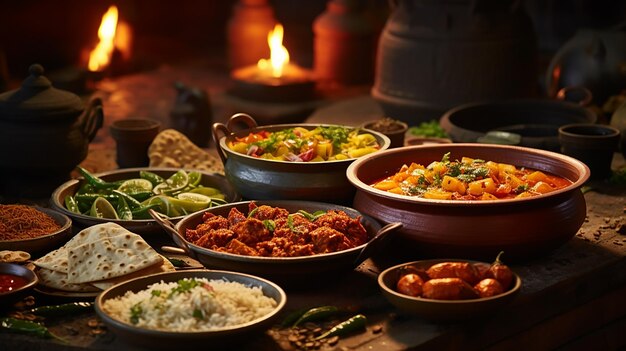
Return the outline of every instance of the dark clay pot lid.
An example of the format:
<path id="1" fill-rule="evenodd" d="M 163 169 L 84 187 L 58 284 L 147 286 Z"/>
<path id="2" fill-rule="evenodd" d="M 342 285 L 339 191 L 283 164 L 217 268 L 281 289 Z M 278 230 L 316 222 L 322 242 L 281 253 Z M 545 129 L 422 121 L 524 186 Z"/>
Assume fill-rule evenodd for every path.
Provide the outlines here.
<path id="1" fill-rule="evenodd" d="M 19 89 L 12 90 L 6 93 L 0 94 L 0 120 L 9 120 L 32 121 L 58 119 L 63 118 L 76 117 L 83 111 L 84 106 L 80 98 L 76 95 L 70 92 L 54 88 L 50 80 L 43 75 L 44 69 L 40 64 L 34 64 L 29 67 L 30 76 L 25 79 Z"/>

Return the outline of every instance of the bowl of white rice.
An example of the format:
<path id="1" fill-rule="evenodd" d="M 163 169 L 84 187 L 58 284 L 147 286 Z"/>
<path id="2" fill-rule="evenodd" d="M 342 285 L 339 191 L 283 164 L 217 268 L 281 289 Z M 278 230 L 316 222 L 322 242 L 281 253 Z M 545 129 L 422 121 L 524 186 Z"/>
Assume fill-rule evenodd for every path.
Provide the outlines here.
<path id="1" fill-rule="evenodd" d="M 209 340 L 211 345 L 236 342 L 242 336 L 269 329 L 276 319 L 286 303 L 286 294 L 279 286 L 270 281 L 250 275 L 226 271 L 190 270 L 155 274 L 124 282 L 105 290 L 96 298 L 96 312 L 110 330 L 126 342 L 148 348 L 167 348 L 182 342 L 186 345 L 194 344 L 206 346 Z"/>

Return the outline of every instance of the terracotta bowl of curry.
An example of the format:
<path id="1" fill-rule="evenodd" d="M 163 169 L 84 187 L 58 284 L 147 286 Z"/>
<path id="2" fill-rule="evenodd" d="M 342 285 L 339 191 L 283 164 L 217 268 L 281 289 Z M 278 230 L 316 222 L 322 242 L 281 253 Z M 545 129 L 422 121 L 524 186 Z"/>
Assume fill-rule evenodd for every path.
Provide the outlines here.
<path id="1" fill-rule="evenodd" d="M 387 150 L 358 159 L 348 167 L 347 178 L 357 189 L 353 204 L 354 208 L 384 223 L 401 222 L 403 226 L 396 237 L 397 250 L 407 250 L 422 257 L 444 257 L 455 256 L 489 260 L 503 250 L 509 258 L 518 261 L 544 254 L 562 245 L 575 235 L 584 221 L 586 214 L 585 199 L 580 189 L 590 176 L 589 168 L 583 163 L 573 158 L 553 152 L 516 146 L 485 144 L 443 144 L 407 147 Z M 506 195 L 467 196 L 472 188 L 466 185 L 465 195 L 449 199 L 444 196 L 437 198 L 426 198 L 422 189 L 430 189 L 428 178 L 419 180 L 445 158 L 449 161 L 465 160 L 471 161 L 482 162 L 484 167 L 499 163 L 504 164 L 502 174 L 507 180 L 521 179 L 523 173 L 538 171 L 542 174 L 562 182 L 560 186 L 541 193 L 534 190 L 545 190 L 539 186 L 521 183 Z M 419 195 L 406 195 L 376 188 L 373 184 L 396 174 L 403 165 L 422 164 L 423 170 L 414 170 L 415 180 L 404 187 Z M 474 180 L 486 179 L 496 173 L 496 171 L 474 172 Z M 445 176 L 450 173 L 441 172 L 438 180 L 441 185 L 455 183 Z M 510 167 L 515 167 L 515 178 L 509 176 Z M 489 186 L 501 189 L 497 179 Z M 537 192 L 532 196 L 520 193 Z"/>
<path id="2" fill-rule="evenodd" d="M 226 177 L 244 199 L 267 200 L 289 200 L 318 201 L 350 205 L 356 189 L 348 181 L 345 174 L 348 165 L 369 149 L 376 149 L 375 153 L 389 148 L 391 142 L 387 136 L 372 130 L 336 125 L 306 124 L 282 124 L 259 126 L 251 116 L 240 113 L 231 117 L 226 124 L 218 123 L 213 124 L 213 138 L 218 148 L 219 155 L 223 163 Z M 333 135 L 312 141 L 297 132 L 302 130 L 313 131 L 322 129 L 330 134 L 333 130 L 342 135 L 353 132 L 356 137 L 347 139 Z M 351 158 L 339 159 L 334 158 L 340 148 L 344 153 L 344 145 L 352 145 L 354 139 L 362 138 L 353 146 L 346 146 Z M 283 139 L 285 132 L 300 129 L 290 136 Z M 366 136 L 368 145 L 359 145 Z M 277 141 L 271 142 L 275 135 L 281 135 Z M 279 151 L 289 145 L 289 151 Z M 246 149 L 238 149 L 245 144 L 249 145 Z M 269 154 L 282 156 L 273 157 Z M 238 129 L 244 124 L 244 129 Z M 327 148 L 321 147 L 328 144 Z"/>
<path id="3" fill-rule="evenodd" d="M 316 280 L 312 277 L 323 275 L 325 280 L 329 280 L 355 268 L 364 260 L 384 250 L 386 245 L 401 225 L 397 223 L 391 223 L 383 227 L 375 219 L 351 208 L 333 204 L 307 201 L 279 200 L 240 201 L 238 202 L 215 207 L 186 216 L 174 226 L 161 216 L 153 212 L 154 217 L 170 235 L 180 250 L 199 261 L 208 268 L 236 271 L 260 276 L 292 286 L 305 284 L 309 285 Z M 319 253 L 302 250 L 295 254 L 281 249 L 274 249 L 271 254 L 251 253 L 249 248 L 237 243 L 238 247 L 232 251 L 234 240 L 218 239 L 211 242 L 223 242 L 217 247 L 203 243 L 200 234 L 196 240 L 187 235 L 188 230 L 197 230 L 200 226 L 216 228 L 215 223 L 205 221 L 206 216 L 220 216 L 227 219 L 236 239 L 258 249 L 259 243 L 252 244 L 244 237 L 260 237 L 263 230 L 259 222 L 246 221 L 243 231 L 233 228 L 233 223 L 257 216 L 251 208 L 251 202 L 259 209 L 264 206 L 287 211 L 291 217 L 303 211 L 316 216 L 333 211 L 341 211 L 356 223 L 347 224 L 340 230 L 341 224 L 330 226 L 352 237 L 356 236 L 351 234 L 360 225 L 362 229 L 360 241 L 348 246 L 336 246 L 332 249 Z M 282 247 L 296 246 L 300 244 L 298 236 L 312 236 L 312 227 L 302 227 L 301 218 L 287 218 L 286 225 L 292 228 L 294 234 L 291 240 L 286 234 L 284 238 L 292 241 Z M 263 220 L 263 226 L 273 232 L 273 236 L 277 237 L 279 228 L 285 229 L 285 222 L 280 222 L 279 216 L 272 216 L 275 228 L 269 229 L 268 220 Z M 320 236 L 317 245 L 327 245 L 326 241 L 331 241 L 337 238 L 336 231 L 328 235 Z M 230 214 L 234 209 L 246 216 L 238 218 Z M 232 235 L 223 231 L 219 233 L 212 233 L 206 235 Z M 178 248 L 164 247 L 167 252 Z M 222 250 L 228 246 L 230 250 Z"/>

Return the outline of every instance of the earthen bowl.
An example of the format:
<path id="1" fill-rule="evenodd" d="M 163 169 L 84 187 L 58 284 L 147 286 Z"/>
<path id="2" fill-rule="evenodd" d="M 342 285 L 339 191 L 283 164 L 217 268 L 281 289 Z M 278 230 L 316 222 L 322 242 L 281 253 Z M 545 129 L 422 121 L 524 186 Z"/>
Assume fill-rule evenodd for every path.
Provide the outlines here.
<path id="1" fill-rule="evenodd" d="M 230 118 L 227 124 L 217 123 L 213 124 L 213 138 L 218 148 L 218 152 L 223 162 L 226 176 L 235 189 L 246 199 L 265 200 L 294 200 L 319 201 L 350 205 L 356 189 L 346 179 L 346 168 L 356 159 L 351 159 L 319 162 L 293 162 L 265 159 L 249 156 L 232 150 L 228 147 L 228 143 L 236 138 L 246 136 L 251 133 L 263 131 L 274 132 L 289 128 L 300 127 L 312 129 L 323 125 L 317 124 L 282 124 L 259 126 L 253 118 L 245 114 L 236 114 Z M 382 134 L 371 130 L 363 130 L 375 136 L 382 150 L 389 148 L 390 142 L 389 138 Z M 234 129 L 239 124 L 246 124 L 247 128 L 239 130 Z"/>
<path id="2" fill-rule="evenodd" d="M 585 200 L 580 188 L 590 176 L 589 168 L 583 163 L 573 158 L 553 152 L 516 146 L 485 144 L 444 144 L 436 145 L 414 146 L 388 150 L 358 159 L 348 167 L 347 177 L 357 189 L 353 204 L 354 208 L 377 219 L 383 223 L 400 222 L 404 224 L 396 237 L 402 244 L 398 247 L 429 257 L 455 256 L 473 258 L 492 259 L 500 251 L 505 251 L 508 257 L 518 261 L 546 253 L 562 245 L 575 235 L 585 219 L 586 213 Z M 433 200 L 394 194 L 373 188 L 370 184 L 396 172 L 403 164 L 414 162 L 425 165 L 437 160 L 450 151 L 450 160 L 460 159 L 464 156 L 511 164 L 516 166 L 536 169 L 566 178 L 572 182 L 569 186 L 549 193 L 531 197 L 482 201 L 458 200 Z"/>
<path id="3" fill-rule="evenodd" d="M 396 285 L 398 281 L 406 271 L 407 266 L 422 270 L 426 270 L 435 264 L 443 262 L 464 262 L 477 263 L 477 261 L 456 259 L 434 259 L 410 262 L 397 265 L 389 268 L 380 273 L 378 277 L 378 283 L 384 297 L 401 311 L 419 316 L 428 320 L 441 321 L 457 321 L 483 317 L 496 312 L 511 302 L 511 301 L 520 290 L 522 282 L 520 277 L 514 273 L 512 285 L 506 292 L 490 297 L 461 300 L 440 300 L 409 296 L 396 291 Z"/>

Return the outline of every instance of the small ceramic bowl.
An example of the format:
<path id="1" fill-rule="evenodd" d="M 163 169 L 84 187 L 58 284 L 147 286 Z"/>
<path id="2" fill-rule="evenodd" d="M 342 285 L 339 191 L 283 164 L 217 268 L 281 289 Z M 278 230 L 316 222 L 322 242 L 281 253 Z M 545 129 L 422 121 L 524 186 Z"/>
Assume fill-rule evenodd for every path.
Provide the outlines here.
<path id="1" fill-rule="evenodd" d="M 49 208 L 36 207 L 36 209 L 47 214 L 55 220 L 61 227 L 61 228 L 54 232 L 49 234 L 29 239 L 4 240 L 0 240 L 0 250 L 23 251 L 27 252 L 33 256 L 39 254 L 48 252 L 61 246 L 72 236 L 72 221 L 67 215 Z"/>
<path id="2" fill-rule="evenodd" d="M 419 297 L 414 297 L 397 292 L 395 286 L 408 265 L 419 270 L 426 270 L 433 265 L 442 262 L 463 262 L 478 263 L 478 261 L 454 259 L 435 259 L 410 262 L 397 265 L 389 268 L 380 273 L 378 277 L 378 283 L 384 297 L 401 311 L 417 315 L 428 320 L 441 321 L 457 321 L 480 317 L 496 312 L 509 303 L 520 290 L 522 282 L 520 277 L 514 273 L 514 279 L 510 289 L 501 294 L 492 297 L 462 300 L 438 300 Z M 489 264 L 484 262 L 480 263 Z"/>
<path id="3" fill-rule="evenodd" d="M 0 292 L 0 305 L 6 307 L 13 303 L 18 301 L 37 285 L 38 281 L 37 275 L 31 270 L 21 265 L 10 263 L 0 263 L 0 275 L 11 275 L 23 278 L 26 282 L 26 284 L 16 289 L 5 292 Z"/>

